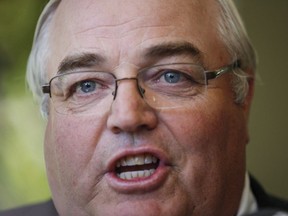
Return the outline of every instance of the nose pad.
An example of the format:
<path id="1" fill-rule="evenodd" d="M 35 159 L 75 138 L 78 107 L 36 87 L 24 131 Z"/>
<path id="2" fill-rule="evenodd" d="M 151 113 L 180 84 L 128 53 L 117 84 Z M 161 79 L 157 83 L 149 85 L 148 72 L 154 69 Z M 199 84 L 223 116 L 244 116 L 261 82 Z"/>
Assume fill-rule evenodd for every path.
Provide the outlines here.
<path id="1" fill-rule="evenodd" d="M 138 82 L 137 81 L 137 85 L 139 93 L 140 94 L 142 98 L 144 98 L 145 90 L 145 89 L 140 86 Z"/>
<path id="2" fill-rule="evenodd" d="M 115 100 L 117 95 L 118 86 L 118 82 L 126 80 L 135 80 L 136 82 L 137 88 L 139 93 L 142 99 L 143 98 L 144 100 L 145 89 L 140 86 L 138 80 L 138 78 L 134 77 L 129 78 L 128 76 L 128 78 L 124 78 L 118 79 L 115 80 L 115 89 L 112 93 L 113 97 L 113 100 Z"/>

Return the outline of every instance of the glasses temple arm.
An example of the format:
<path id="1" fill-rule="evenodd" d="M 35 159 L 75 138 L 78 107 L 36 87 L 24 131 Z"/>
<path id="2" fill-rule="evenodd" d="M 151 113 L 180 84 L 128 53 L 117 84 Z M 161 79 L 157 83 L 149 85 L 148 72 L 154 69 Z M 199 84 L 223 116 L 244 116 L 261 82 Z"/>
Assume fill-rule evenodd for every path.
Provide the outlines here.
<path id="1" fill-rule="evenodd" d="M 215 71 L 209 71 L 205 72 L 206 80 L 206 84 L 208 84 L 208 80 L 217 78 L 218 77 L 236 68 L 241 67 L 240 60 L 235 61 L 234 63 L 223 68 L 221 68 Z"/>

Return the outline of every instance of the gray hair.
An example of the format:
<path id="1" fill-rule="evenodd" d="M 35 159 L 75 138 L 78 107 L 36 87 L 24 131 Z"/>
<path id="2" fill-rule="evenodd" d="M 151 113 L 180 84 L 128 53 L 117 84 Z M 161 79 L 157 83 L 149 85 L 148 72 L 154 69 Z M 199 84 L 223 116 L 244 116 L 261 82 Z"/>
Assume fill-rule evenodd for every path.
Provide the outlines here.
<path id="1" fill-rule="evenodd" d="M 255 74 L 248 74 L 247 71 L 255 72 L 256 68 L 256 61 L 255 52 L 251 44 L 240 16 L 232 0 L 217 0 L 219 8 L 220 19 L 218 21 L 218 35 L 225 45 L 228 52 L 234 60 L 238 60 L 241 64 L 239 68 L 234 70 L 234 79 L 232 79 L 232 86 L 235 93 L 235 102 L 240 104 L 244 102 L 246 96 L 249 89 L 248 79 Z M 49 103 L 48 96 L 42 93 L 41 85 L 47 83 L 47 61 L 51 53 L 49 51 L 49 42 L 50 24 L 54 14 L 61 0 L 51 0 L 44 9 L 38 21 L 34 37 L 32 49 L 28 61 L 26 79 L 29 87 L 32 92 L 34 97 L 40 105 L 41 112 L 44 117 L 48 116 L 48 110 Z"/>
<path id="2" fill-rule="evenodd" d="M 218 29 L 220 38 L 224 43 L 231 57 L 235 60 L 239 60 L 241 66 L 234 70 L 235 77 L 232 81 L 232 86 L 235 93 L 235 102 L 241 104 L 243 103 L 249 90 L 249 79 L 254 78 L 256 70 L 256 63 L 257 65 L 256 55 L 255 51 L 251 43 L 242 20 L 232 0 L 217 0 L 219 5 L 220 19 L 218 22 Z"/>
<path id="3" fill-rule="evenodd" d="M 48 108 L 49 104 L 48 96 L 43 94 L 41 86 L 47 82 L 47 64 L 49 56 L 50 56 L 49 43 L 50 23 L 57 8 L 61 1 L 62 0 L 50 0 L 48 4 L 47 4 L 38 20 L 35 32 L 34 37 L 32 48 L 28 59 L 26 75 L 26 79 L 28 86 L 33 94 L 33 95 L 36 100 L 40 105 L 40 109 L 42 116 L 46 118 L 48 115 Z"/>

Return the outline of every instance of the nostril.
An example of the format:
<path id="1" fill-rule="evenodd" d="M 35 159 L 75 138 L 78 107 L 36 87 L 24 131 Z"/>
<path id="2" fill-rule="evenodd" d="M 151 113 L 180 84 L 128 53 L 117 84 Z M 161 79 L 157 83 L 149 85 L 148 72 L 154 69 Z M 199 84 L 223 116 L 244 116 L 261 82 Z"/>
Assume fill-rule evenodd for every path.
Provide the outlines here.
<path id="1" fill-rule="evenodd" d="M 119 109 L 115 107 L 113 108 L 112 106 L 112 109 L 109 116 L 108 115 L 107 123 L 107 127 L 109 130 L 115 134 L 118 134 L 122 132 L 127 132 L 132 133 L 142 131 L 150 131 L 154 129 L 157 125 L 158 120 L 156 115 L 153 111 L 147 110 L 129 110 L 125 109 L 122 107 L 124 109 Z"/>
<path id="2" fill-rule="evenodd" d="M 112 133 L 117 134 L 119 134 L 121 131 L 122 130 L 118 127 L 115 126 L 111 128 Z"/>

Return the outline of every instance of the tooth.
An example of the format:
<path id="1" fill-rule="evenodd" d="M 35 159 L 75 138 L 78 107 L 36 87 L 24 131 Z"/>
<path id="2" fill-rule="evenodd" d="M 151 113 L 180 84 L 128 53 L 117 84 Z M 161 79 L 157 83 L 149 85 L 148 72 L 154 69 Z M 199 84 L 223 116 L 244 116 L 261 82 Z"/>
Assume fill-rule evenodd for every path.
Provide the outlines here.
<path id="1" fill-rule="evenodd" d="M 130 156 L 125 157 L 118 161 L 117 160 L 116 167 L 118 168 L 122 166 L 131 166 L 148 164 L 157 163 L 158 159 L 155 156 L 148 154 L 144 155 Z M 139 178 L 148 177 L 152 175 L 155 171 L 155 169 L 149 169 L 151 170 L 146 170 L 132 171 L 124 172 L 117 174 L 119 178 L 123 179 L 124 180 L 129 180 L 135 178 Z"/>
<path id="2" fill-rule="evenodd" d="M 149 170 L 145 170 L 144 172 L 144 176 L 147 177 L 151 175 Z"/>
<path id="3" fill-rule="evenodd" d="M 139 155 L 141 156 L 136 156 L 134 157 L 134 161 L 136 165 L 143 165 L 144 163 L 144 155 Z"/>
<path id="4" fill-rule="evenodd" d="M 126 179 L 125 174 L 126 173 L 121 173 L 120 176 L 121 179 Z"/>
<path id="5" fill-rule="evenodd" d="M 138 172 L 137 171 L 133 171 L 132 173 L 131 171 L 132 178 L 137 178 L 138 176 Z"/>
<path id="6" fill-rule="evenodd" d="M 121 166 L 126 166 L 127 163 L 126 162 L 125 158 L 122 158 L 120 164 L 121 162 Z"/>
<path id="7" fill-rule="evenodd" d="M 130 166 L 134 166 L 135 164 L 134 157 L 128 156 L 130 157 L 126 157 L 126 165 Z"/>
<path id="8" fill-rule="evenodd" d="M 132 177 L 131 172 L 125 172 L 124 175 L 125 173 L 125 178 L 126 180 L 130 180 Z"/>
<path id="9" fill-rule="evenodd" d="M 152 175 L 155 171 L 155 169 L 150 169 L 149 172 L 150 170 L 150 175 Z"/>
<path id="10" fill-rule="evenodd" d="M 144 177 L 146 175 L 144 173 L 146 172 L 143 171 L 138 171 L 138 177 Z"/>
<path id="11" fill-rule="evenodd" d="M 149 164 L 152 163 L 152 156 L 150 155 L 146 155 L 145 158 L 145 164 Z"/>
<path id="12" fill-rule="evenodd" d="M 124 180 L 130 180 L 134 178 L 139 178 L 148 177 L 152 175 L 155 171 L 155 169 L 152 169 L 148 170 L 135 171 L 129 172 L 122 172 L 124 173 L 117 174 L 119 178 L 123 179 Z"/>

